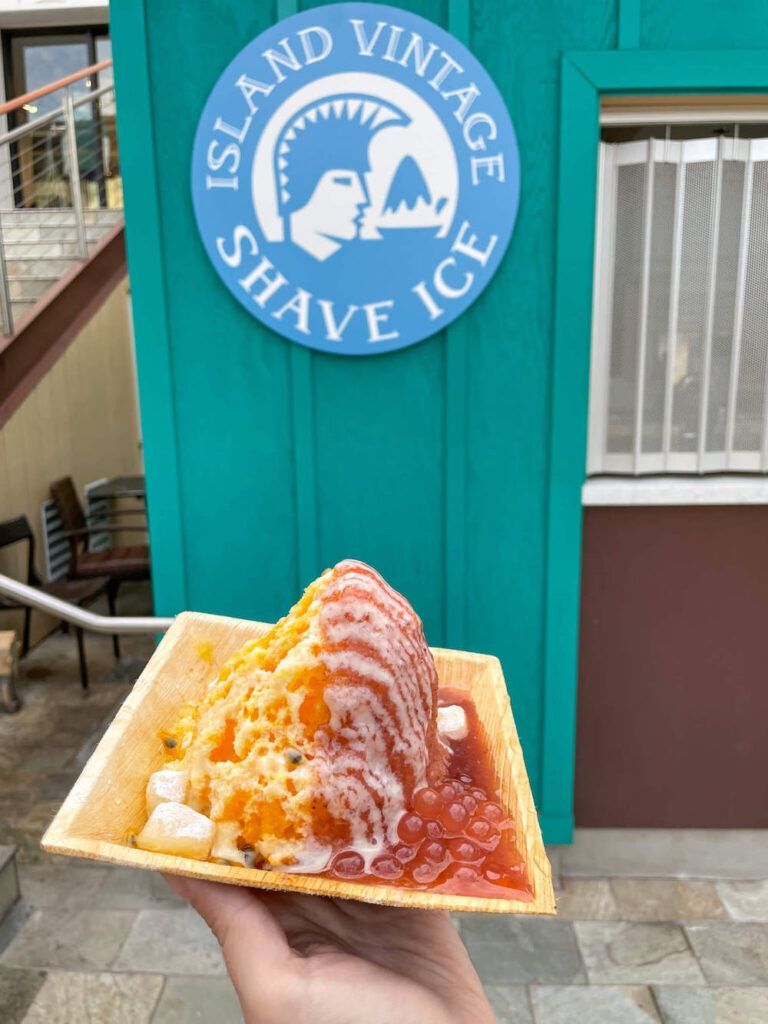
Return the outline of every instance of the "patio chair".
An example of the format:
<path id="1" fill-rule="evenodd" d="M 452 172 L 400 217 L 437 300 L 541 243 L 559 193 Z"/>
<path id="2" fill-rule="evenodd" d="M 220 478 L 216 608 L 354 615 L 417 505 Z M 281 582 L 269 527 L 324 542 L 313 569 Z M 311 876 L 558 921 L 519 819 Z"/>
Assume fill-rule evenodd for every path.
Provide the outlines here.
<path id="1" fill-rule="evenodd" d="M 0 549 L 23 541 L 27 543 L 27 560 L 26 583 L 42 592 L 79 606 L 86 606 L 108 590 L 109 578 L 104 576 L 81 580 L 65 579 L 43 582 L 35 570 L 35 539 L 26 516 L 22 515 L 0 522 Z M 24 609 L 24 622 L 22 638 L 22 656 L 28 652 L 32 609 L 0 595 L 0 610 Z M 74 630 L 77 644 L 81 684 L 84 691 L 89 689 L 89 680 L 83 633 L 83 628 L 75 626 Z"/>
<path id="2" fill-rule="evenodd" d="M 56 506 L 63 528 L 63 535 L 70 543 L 70 560 L 68 580 L 85 580 L 104 577 L 108 578 L 106 590 L 110 614 L 115 615 L 117 593 L 121 583 L 130 580 L 144 580 L 150 577 L 149 549 L 146 544 L 116 547 L 95 551 L 88 551 L 88 539 L 91 534 L 97 534 L 134 531 L 146 532 L 146 525 L 129 525 L 106 521 L 100 516 L 98 522 L 89 524 L 71 477 L 63 477 L 50 485 L 50 495 Z M 114 656 L 120 656 L 118 635 L 113 635 Z"/>

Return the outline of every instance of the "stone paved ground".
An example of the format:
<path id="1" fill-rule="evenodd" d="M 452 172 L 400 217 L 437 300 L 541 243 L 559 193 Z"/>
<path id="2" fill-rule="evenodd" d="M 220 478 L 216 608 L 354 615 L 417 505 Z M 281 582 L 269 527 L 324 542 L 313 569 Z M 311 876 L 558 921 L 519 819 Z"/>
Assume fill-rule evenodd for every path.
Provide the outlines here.
<path id="1" fill-rule="evenodd" d="M 242 1020 L 215 941 L 201 921 L 155 875 L 49 857 L 38 851 L 39 836 L 151 650 L 151 640 L 125 640 L 125 659 L 115 668 L 108 638 L 88 638 L 94 684 L 92 695 L 84 701 L 78 687 L 73 637 L 54 635 L 29 656 L 23 666 L 24 709 L 16 716 L 0 716 L 0 842 L 17 844 L 22 897 L 0 928 L 0 1021 L 4 1024 L 187 1024 L 229 1024 Z M 499 1024 L 766 1024 L 768 1020 L 768 880 L 563 877 L 560 881 L 558 920 L 459 915 L 458 925 L 496 1011 Z"/>

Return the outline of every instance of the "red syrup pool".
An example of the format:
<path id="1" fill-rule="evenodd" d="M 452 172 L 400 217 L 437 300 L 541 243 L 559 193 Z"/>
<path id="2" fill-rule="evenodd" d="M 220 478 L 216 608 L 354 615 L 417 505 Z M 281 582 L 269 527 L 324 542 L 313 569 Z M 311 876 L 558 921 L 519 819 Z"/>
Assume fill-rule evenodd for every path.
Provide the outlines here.
<path id="1" fill-rule="evenodd" d="M 398 825 L 398 843 L 381 851 L 366 872 L 363 857 L 354 850 L 339 850 L 323 875 L 334 879 L 372 884 L 386 884 L 444 894 L 529 901 L 533 896 L 516 842 L 515 823 L 502 806 L 499 792 L 495 789 L 482 727 L 472 704 L 462 691 L 440 690 L 439 706 L 460 704 L 466 713 L 469 730 L 466 740 L 451 741 L 452 752 L 444 780 L 438 785 L 416 791 L 409 807 Z"/>

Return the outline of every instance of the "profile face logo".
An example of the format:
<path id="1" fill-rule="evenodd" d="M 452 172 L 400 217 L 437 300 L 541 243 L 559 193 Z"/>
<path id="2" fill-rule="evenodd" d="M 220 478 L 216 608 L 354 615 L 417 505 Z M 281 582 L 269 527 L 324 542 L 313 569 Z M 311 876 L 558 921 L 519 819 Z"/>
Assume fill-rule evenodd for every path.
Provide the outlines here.
<path id="1" fill-rule="evenodd" d="M 465 310 L 488 284 L 503 255 L 515 221 L 519 192 L 519 163 L 515 135 L 502 99 L 484 69 L 458 41 L 431 23 L 408 12 L 380 5 L 351 3 L 313 9 L 280 22 L 248 44 L 223 73 L 210 95 L 197 129 L 192 166 L 193 201 L 201 236 L 215 268 L 236 299 L 265 325 L 298 343 L 334 354 L 374 355 L 411 345 L 441 330 Z"/>

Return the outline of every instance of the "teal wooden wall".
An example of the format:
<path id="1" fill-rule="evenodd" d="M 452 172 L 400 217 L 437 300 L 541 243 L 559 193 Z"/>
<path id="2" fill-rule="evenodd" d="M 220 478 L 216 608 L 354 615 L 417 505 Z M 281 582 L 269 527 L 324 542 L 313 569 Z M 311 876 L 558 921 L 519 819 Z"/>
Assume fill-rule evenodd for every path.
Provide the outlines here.
<path id="1" fill-rule="evenodd" d="M 141 401 L 149 492 L 157 611 L 167 615 L 184 607 L 269 620 L 283 613 L 310 579 L 339 559 L 351 555 L 373 564 L 410 598 L 424 620 L 430 642 L 496 654 L 503 661 L 536 798 L 541 797 L 546 534 L 559 122 L 559 70 L 562 51 L 615 49 L 616 45 L 670 48 L 712 45 L 762 45 L 768 35 L 763 3 L 710 4 L 648 0 L 617 5 L 616 0 L 473 0 L 403 0 L 402 4 L 464 38 L 495 80 L 510 107 L 522 160 L 520 213 L 509 250 L 493 282 L 466 315 L 446 332 L 397 354 L 367 359 L 346 359 L 300 349 L 262 327 L 223 288 L 198 239 L 189 193 L 189 165 L 194 132 L 203 103 L 224 66 L 246 42 L 297 5 L 291 0 L 245 4 L 238 0 L 114 0 L 111 7 Z M 570 822 L 542 807 L 545 835 L 552 841 L 567 841 Z M 564 749 L 563 785 L 570 786 L 572 750 Z M 574 437 L 573 459 L 584 463 L 583 437 Z"/>

